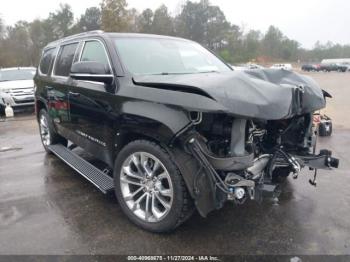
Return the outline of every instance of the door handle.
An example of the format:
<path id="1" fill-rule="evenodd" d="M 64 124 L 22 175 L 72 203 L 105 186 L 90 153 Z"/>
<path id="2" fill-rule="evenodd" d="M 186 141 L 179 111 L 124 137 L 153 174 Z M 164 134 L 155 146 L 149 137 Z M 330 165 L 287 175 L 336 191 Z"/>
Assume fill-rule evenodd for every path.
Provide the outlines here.
<path id="1" fill-rule="evenodd" d="M 79 97 L 80 95 L 80 93 L 72 92 L 70 91 L 68 94 L 73 97 Z"/>

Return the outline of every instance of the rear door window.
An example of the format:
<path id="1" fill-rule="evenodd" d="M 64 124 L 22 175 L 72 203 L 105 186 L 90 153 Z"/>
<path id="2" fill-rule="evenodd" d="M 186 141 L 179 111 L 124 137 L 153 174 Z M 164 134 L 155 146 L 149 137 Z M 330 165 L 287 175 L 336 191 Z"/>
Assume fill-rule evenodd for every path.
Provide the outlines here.
<path id="1" fill-rule="evenodd" d="M 54 75 L 68 77 L 70 72 L 71 67 L 78 44 L 79 43 L 72 43 L 74 44 L 69 44 L 62 46 L 61 47 L 55 64 Z"/>
<path id="2" fill-rule="evenodd" d="M 47 74 L 49 73 L 49 69 L 51 64 L 52 58 L 53 60 L 55 48 L 50 48 L 52 49 L 45 50 L 42 56 L 39 67 L 41 75 L 42 74 L 48 75 Z"/>
<path id="3" fill-rule="evenodd" d="M 104 47 L 103 44 L 98 41 L 86 41 L 84 47 L 80 61 L 91 61 L 98 62 L 104 64 L 106 68 L 110 71 L 108 60 L 108 58 Z"/>

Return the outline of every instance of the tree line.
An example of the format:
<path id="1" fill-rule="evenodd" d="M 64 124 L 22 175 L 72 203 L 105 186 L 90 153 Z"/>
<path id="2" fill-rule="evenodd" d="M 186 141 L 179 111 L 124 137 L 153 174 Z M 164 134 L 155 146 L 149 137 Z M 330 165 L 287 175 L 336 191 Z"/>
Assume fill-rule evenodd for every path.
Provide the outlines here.
<path id="1" fill-rule="evenodd" d="M 102 0 L 100 6 L 87 8 L 80 17 L 75 18 L 71 8 L 68 4 L 60 4 L 58 9 L 50 13 L 47 19 L 37 19 L 31 22 L 20 21 L 8 27 L 0 17 L 0 67 L 19 66 L 36 66 L 42 49 L 47 43 L 75 33 L 101 29 L 107 32 L 132 32 L 178 36 L 196 41 L 215 52 L 229 63 L 260 62 L 261 63 L 286 61 L 291 62 L 318 62 L 326 58 L 335 58 L 350 57 L 350 45 L 340 45 L 329 42 L 325 44 L 317 42 L 312 50 L 303 49 L 299 42 L 288 38 L 276 26 L 270 26 L 266 32 L 250 29 L 247 33 L 243 28 L 228 21 L 220 7 L 213 5 L 207 0 L 196 2 L 186 1 L 177 15 L 172 16 L 166 6 L 162 5 L 154 11 L 148 8 L 140 12 L 133 8 L 128 8 L 126 0 Z"/>

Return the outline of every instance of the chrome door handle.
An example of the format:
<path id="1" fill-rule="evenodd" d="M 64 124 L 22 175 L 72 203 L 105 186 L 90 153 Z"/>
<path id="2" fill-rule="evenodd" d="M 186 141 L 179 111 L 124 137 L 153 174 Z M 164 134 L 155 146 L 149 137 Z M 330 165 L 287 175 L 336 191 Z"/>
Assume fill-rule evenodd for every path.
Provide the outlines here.
<path id="1" fill-rule="evenodd" d="M 73 92 L 69 92 L 68 94 L 73 97 L 79 97 L 80 95 L 80 93 Z"/>

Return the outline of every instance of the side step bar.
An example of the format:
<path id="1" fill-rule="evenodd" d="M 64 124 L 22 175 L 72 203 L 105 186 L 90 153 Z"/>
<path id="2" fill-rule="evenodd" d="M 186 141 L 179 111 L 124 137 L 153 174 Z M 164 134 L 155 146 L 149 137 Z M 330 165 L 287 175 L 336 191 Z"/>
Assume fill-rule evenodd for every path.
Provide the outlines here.
<path id="1" fill-rule="evenodd" d="M 87 161 L 82 158 L 63 145 L 56 144 L 48 146 L 49 150 L 71 167 L 80 174 L 88 180 L 93 184 L 105 194 L 114 189 L 114 185 L 113 178 L 104 173 L 99 169 L 94 166 Z"/>

